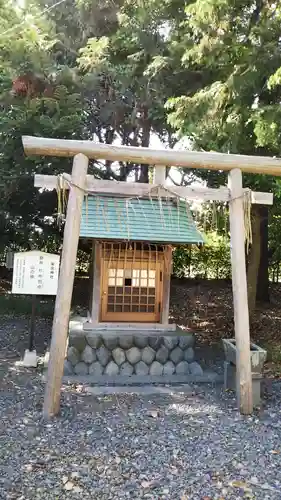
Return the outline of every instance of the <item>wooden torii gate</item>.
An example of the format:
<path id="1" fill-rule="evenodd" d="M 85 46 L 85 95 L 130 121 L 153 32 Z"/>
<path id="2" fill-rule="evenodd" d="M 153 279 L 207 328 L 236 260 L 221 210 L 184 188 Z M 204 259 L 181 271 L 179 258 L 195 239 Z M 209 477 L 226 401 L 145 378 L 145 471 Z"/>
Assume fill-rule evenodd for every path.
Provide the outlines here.
<path id="1" fill-rule="evenodd" d="M 241 413 L 250 415 L 253 411 L 252 392 L 252 380 L 250 354 L 250 341 L 245 252 L 244 245 L 245 241 L 243 199 L 247 190 L 243 189 L 242 180 L 242 172 L 281 176 L 281 159 L 265 157 L 202 152 L 165 150 L 152 150 L 148 148 L 108 145 L 87 141 L 53 139 L 23 136 L 23 148 L 27 155 L 38 155 L 74 157 L 71 176 L 64 175 L 66 188 L 70 189 L 63 240 L 63 247 L 53 323 L 51 345 L 43 412 L 48 419 L 59 412 L 60 404 L 60 396 L 73 286 L 79 236 L 82 206 L 85 190 L 95 193 L 107 193 L 131 196 L 141 196 L 147 193 L 147 184 L 97 180 L 93 176 L 87 175 L 89 158 L 117 161 L 127 161 L 155 166 L 155 186 L 158 195 L 162 188 L 165 195 L 165 166 L 178 166 L 188 168 L 229 171 L 228 187 L 216 189 L 172 186 L 172 191 L 178 196 L 188 199 L 215 200 L 229 202 L 231 243 L 232 282 L 234 306 L 234 319 L 237 354 L 238 400 Z M 35 186 L 43 188 L 57 188 L 57 177 L 35 175 Z M 273 194 L 267 193 L 251 192 L 251 202 L 269 205 L 273 204 Z"/>

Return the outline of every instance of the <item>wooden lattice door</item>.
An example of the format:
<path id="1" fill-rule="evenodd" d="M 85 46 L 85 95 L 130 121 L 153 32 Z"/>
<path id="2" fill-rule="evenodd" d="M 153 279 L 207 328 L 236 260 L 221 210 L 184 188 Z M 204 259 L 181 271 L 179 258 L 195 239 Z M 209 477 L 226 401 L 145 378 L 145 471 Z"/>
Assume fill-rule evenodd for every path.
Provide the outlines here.
<path id="1" fill-rule="evenodd" d="M 101 317 L 101 321 L 124 322 L 159 322 L 162 309 L 163 275 L 163 261 L 146 261 L 136 260 L 132 262 L 121 258 L 113 261 L 104 260 L 102 264 Z"/>

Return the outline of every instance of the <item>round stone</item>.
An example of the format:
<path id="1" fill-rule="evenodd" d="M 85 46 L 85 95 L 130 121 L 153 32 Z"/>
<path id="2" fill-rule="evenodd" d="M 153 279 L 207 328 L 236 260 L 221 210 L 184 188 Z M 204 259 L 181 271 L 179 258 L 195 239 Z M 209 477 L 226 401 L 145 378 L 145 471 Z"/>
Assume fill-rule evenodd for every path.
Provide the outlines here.
<path id="1" fill-rule="evenodd" d="M 80 354 L 78 350 L 73 346 L 68 347 L 67 358 L 73 366 L 77 364 L 78 363 L 80 358 Z"/>
<path id="2" fill-rule="evenodd" d="M 193 362 L 189 364 L 189 369 L 191 374 L 194 375 L 199 376 L 203 376 L 203 371 L 200 365 L 197 362 Z"/>
<path id="3" fill-rule="evenodd" d="M 156 354 L 154 350 L 149 346 L 146 346 L 142 351 L 142 359 L 145 363 L 149 365 L 153 362 L 155 358 L 155 354 Z"/>
<path id="4" fill-rule="evenodd" d="M 96 353 L 98 361 L 100 362 L 102 366 L 106 366 L 107 365 L 109 361 L 111 356 L 110 353 L 106 347 L 102 345 L 99 349 L 97 349 Z"/>
<path id="5" fill-rule="evenodd" d="M 70 328 L 69 335 L 69 346 L 72 346 L 76 348 L 79 352 L 83 351 L 87 343 L 84 331 L 83 332 L 82 326 L 80 330 L 76 328 L 72 330 Z"/>
<path id="6" fill-rule="evenodd" d="M 83 362 L 80 362 L 76 364 L 74 368 L 74 371 L 76 375 L 88 375 L 88 366 L 87 364 Z"/>
<path id="7" fill-rule="evenodd" d="M 86 334 L 86 339 L 88 343 L 93 349 L 97 349 L 101 346 L 102 342 L 102 341 L 101 337 L 94 332 L 89 332 L 87 333 Z"/>
<path id="8" fill-rule="evenodd" d="M 178 347 L 175 347 L 170 353 L 170 358 L 176 365 L 181 361 L 182 361 L 184 356 L 183 353 L 182 349 Z"/>
<path id="9" fill-rule="evenodd" d="M 151 364 L 149 372 L 151 376 L 159 376 L 163 375 L 163 365 L 162 365 L 157 361 L 155 361 Z"/>
<path id="10" fill-rule="evenodd" d="M 120 375 L 126 376 L 130 376 L 132 375 L 134 370 L 133 366 L 129 363 L 128 362 L 124 362 L 120 367 Z"/>
<path id="11" fill-rule="evenodd" d="M 117 364 L 113 361 L 110 361 L 106 367 L 104 373 L 105 375 L 112 376 L 119 374 L 119 368 Z"/>
<path id="12" fill-rule="evenodd" d="M 160 362 L 162 364 L 164 364 L 167 360 L 169 356 L 169 352 L 167 348 L 163 345 L 158 349 L 158 350 L 156 354 L 156 360 Z"/>
<path id="13" fill-rule="evenodd" d="M 72 316 L 69 323 L 70 329 L 75 328 L 75 327 L 78 328 L 80 327 L 83 328 L 83 325 L 86 321 L 87 323 L 87 317 L 83 316 L 82 316 L 78 313 L 74 316 Z"/>
<path id="14" fill-rule="evenodd" d="M 93 363 L 89 366 L 89 374 L 92 375 L 97 376 L 101 376 L 103 373 L 104 369 L 100 362 L 98 361 L 97 361 Z"/>
<path id="15" fill-rule="evenodd" d="M 134 337 L 134 343 L 136 346 L 137 347 L 141 349 L 146 347 L 148 343 L 148 337 L 147 337 L 143 335 L 139 335 Z"/>
<path id="16" fill-rule="evenodd" d="M 119 339 L 118 339 L 120 347 L 124 349 L 130 349 L 133 345 L 133 336 L 129 335 L 126 335 L 119 337 Z"/>
<path id="17" fill-rule="evenodd" d="M 181 375 L 188 374 L 189 372 L 189 365 L 187 361 L 181 361 L 181 362 L 177 364 L 176 369 L 176 373 L 177 375 Z"/>
<path id="18" fill-rule="evenodd" d="M 81 360 L 88 364 L 90 364 L 96 361 L 96 354 L 93 350 L 89 345 L 86 345 L 86 346 L 81 355 Z"/>
<path id="19" fill-rule="evenodd" d="M 118 345 L 118 338 L 116 337 L 105 337 L 104 335 L 103 340 L 103 342 L 106 347 L 110 350 L 111 350 L 115 349 Z"/>
<path id="20" fill-rule="evenodd" d="M 148 338 L 148 342 L 150 346 L 151 347 L 156 351 L 163 343 L 163 337 L 155 336 L 153 336 Z"/>
<path id="21" fill-rule="evenodd" d="M 183 349 L 190 348 L 188 347 L 193 347 L 195 343 L 195 335 L 191 333 L 186 333 L 186 334 L 179 337 L 179 347 L 181 347 Z"/>
<path id="22" fill-rule="evenodd" d="M 138 375 L 148 375 L 149 371 L 149 367 L 148 366 L 145 362 L 141 360 L 135 366 L 135 373 Z"/>
<path id="23" fill-rule="evenodd" d="M 134 365 L 140 361 L 141 357 L 141 353 L 140 349 L 136 347 L 133 347 L 126 351 L 126 356 L 128 361 L 133 365 Z"/>
<path id="24" fill-rule="evenodd" d="M 73 368 L 71 363 L 69 362 L 71 361 L 65 360 L 64 363 L 64 375 L 72 375 L 73 373 Z"/>
<path id="25" fill-rule="evenodd" d="M 117 365 L 121 365 L 125 362 L 126 358 L 124 350 L 119 347 L 116 347 L 112 352 L 112 356 Z"/>
<path id="26" fill-rule="evenodd" d="M 190 362 L 194 361 L 195 354 L 194 353 L 194 349 L 191 347 L 187 348 L 184 352 L 184 360 L 188 362 L 188 363 L 192 363 Z"/>
<path id="27" fill-rule="evenodd" d="M 169 361 L 166 362 L 163 367 L 163 375 L 171 375 L 175 373 L 175 366 L 173 362 L 169 360 Z"/>
<path id="28" fill-rule="evenodd" d="M 178 338 L 177 336 L 172 336 L 168 337 L 164 337 L 164 344 L 167 348 L 169 350 L 173 350 L 178 344 L 179 339 Z"/>
<path id="29" fill-rule="evenodd" d="M 47 352 L 45 353 L 43 362 L 44 364 L 44 368 L 47 369 L 48 367 L 49 359 L 49 355 L 50 355 L 49 351 L 45 351 Z"/>
<path id="30" fill-rule="evenodd" d="M 83 316 L 79 315 L 79 313 L 78 312 L 75 316 L 71 316 L 71 318 L 69 322 L 69 329 L 80 328 L 78 327 L 83 328 L 83 322 L 84 324 L 87 320 L 87 318 Z"/>

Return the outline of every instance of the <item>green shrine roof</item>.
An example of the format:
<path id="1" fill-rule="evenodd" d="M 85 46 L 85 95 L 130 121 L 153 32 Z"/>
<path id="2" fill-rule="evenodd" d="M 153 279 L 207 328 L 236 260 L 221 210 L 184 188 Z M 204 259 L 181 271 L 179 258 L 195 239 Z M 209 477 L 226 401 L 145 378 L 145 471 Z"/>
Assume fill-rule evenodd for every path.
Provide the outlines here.
<path id="1" fill-rule="evenodd" d="M 80 232 L 80 237 L 87 238 L 150 242 L 159 243 L 173 243 L 177 244 L 192 243 L 204 243 L 203 237 L 197 229 L 194 222 L 188 206 L 184 200 L 180 201 L 163 198 L 162 199 L 126 198 L 107 196 L 95 196 L 89 195 L 84 201 L 83 205 Z"/>

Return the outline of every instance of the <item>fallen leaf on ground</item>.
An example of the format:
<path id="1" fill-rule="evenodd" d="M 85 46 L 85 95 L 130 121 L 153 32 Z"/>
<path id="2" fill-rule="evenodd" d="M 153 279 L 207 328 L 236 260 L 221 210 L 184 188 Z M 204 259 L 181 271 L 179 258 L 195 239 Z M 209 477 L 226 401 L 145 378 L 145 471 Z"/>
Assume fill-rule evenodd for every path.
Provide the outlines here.
<path id="1" fill-rule="evenodd" d="M 159 416 L 159 412 L 156 410 L 152 410 L 148 412 L 148 416 L 155 418 L 157 418 Z"/>
<path id="2" fill-rule="evenodd" d="M 74 486 L 73 491 L 76 493 L 82 493 L 83 489 L 82 488 L 78 486 Z"/>
<path id="3" fill-rule="evenodd" d="M 150 484 L 150 482 L 148 481 L 143 481 L 141 484 L 142 488 L 149 488 Z"/>
<path id="4" fill-rule="evenodd" d="M 230 483 L 230 484 L 232 487 L 239 488 L 246 490 L 248 490 L 249 492 L 250 489 L 248 484 L 242 481 L 238 480 L 235 480 Z"/>
<path id="5" fill-rule="evenodd" d="M 71 481 L 67 481 L 64 486 L 64 489 L 67 491 L 71 491 L 73 489 L 74 485 Z"/>

